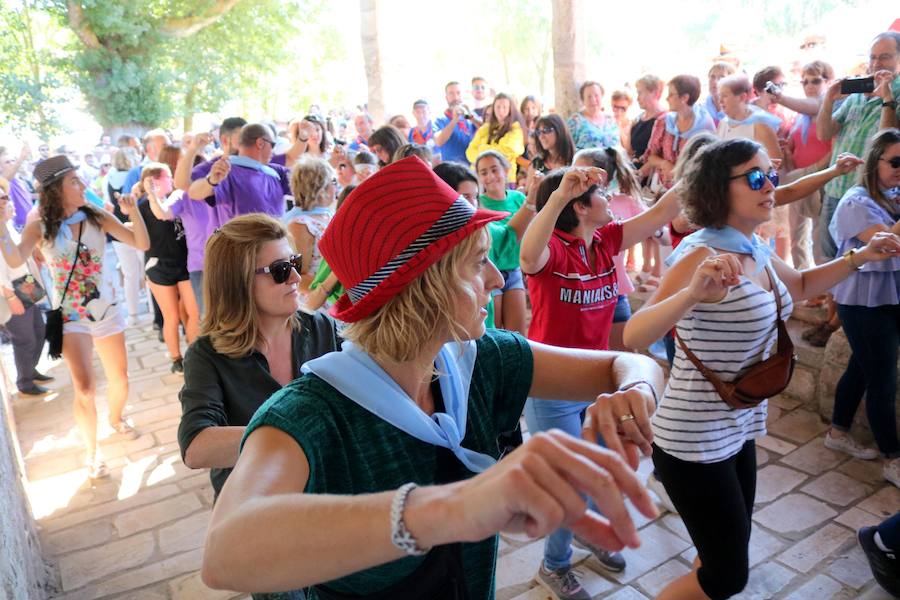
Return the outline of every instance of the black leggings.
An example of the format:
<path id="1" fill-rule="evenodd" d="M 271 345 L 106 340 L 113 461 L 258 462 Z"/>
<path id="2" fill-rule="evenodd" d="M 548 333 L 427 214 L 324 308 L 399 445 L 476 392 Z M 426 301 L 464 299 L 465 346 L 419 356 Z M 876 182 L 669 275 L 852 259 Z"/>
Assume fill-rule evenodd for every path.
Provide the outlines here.
<path id="1" fill-rule="evenodd" d="M 755 441 L 749 440 L 736 455 L 717 463 L 698 463 L 681 460 L 670 455 L 654 445 L 653 462 L 657 473 L 686 527 L 697 550 L 701 565 L 697 575 L 700 586 L 706 595 L 715 600 L 728 598 L 742 591 L 746 585 L 749 571 L 748 549 L 751 529 L 751 519 L 756 489 L 756 462 Z"/>

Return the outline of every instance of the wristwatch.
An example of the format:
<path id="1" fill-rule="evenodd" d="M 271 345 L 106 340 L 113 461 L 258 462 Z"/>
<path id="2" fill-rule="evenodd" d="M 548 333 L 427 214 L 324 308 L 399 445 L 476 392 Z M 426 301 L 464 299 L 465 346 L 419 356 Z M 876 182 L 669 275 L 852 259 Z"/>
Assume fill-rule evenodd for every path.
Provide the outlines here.
<path id="1" fill-rule="evenodd" d="M 885 108 L 897 109 L 898 104 L 897 100 L 886 101 L 882 100 L 882 107 Z"/>
<path id="2" fill-rule="evenodd" d="M 858 265 L 854 262 L 853 257 L 859 250 L 852 248 L 845 252 L 841 257 L 848 262 L 852 269 L 856 271 L 860 271 L 862 267 L 861 265 Z"/>

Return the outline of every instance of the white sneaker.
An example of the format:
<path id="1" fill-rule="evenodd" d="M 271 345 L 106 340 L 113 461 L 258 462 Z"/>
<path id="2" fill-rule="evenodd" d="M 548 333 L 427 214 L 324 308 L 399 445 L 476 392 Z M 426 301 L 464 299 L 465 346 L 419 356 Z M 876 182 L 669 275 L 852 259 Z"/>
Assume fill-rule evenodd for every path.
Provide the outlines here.
<path id="1" fill-rule="evenodd" d="M 866 447 L 847 434 L 841 437 L 832 437 L 829 431 L 824 438 L 824 446 L 830 449 L 842 452 L 861 460 L 873 460 L 878 457 L 878 451 L 873 448 Z"/>
<path id="2" fill-rule="evenodd" d="M 663 485 L 655 476 L 652 471 L 647 480 L 646 487 L 655 494 L 659 499 L 659 504 L 663 506 L 665 509 L 675 514 L 679 514 L 676 509 Z"/>
<path id="3" fill-rule="evenodd" d="M 886 480 L 900 489 L 900 458 L 895 458 L 885 462 L 883 468 L 883 475 Z"/>

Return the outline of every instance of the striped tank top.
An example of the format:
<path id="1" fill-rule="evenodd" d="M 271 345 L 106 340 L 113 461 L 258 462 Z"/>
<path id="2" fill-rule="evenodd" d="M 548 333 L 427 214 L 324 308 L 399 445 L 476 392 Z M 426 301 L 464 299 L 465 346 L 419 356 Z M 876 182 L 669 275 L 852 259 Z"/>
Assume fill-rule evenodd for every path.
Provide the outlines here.
<path id="1" fill-rule="evenodd" d="M 701 463 L 718 462 L 736 454 L 746 441 L 766 435 L 767 400 L 750 409 L 733 409 L 722 400 L 712 385 L 694 366 L 676 342 L 676 353 L 670 377 L 658 408 L 652 419 L 652 428 L 655 444 L 667 453 L 682 460 Z M 732 381 L 751 367 L 777 351 L 776 305 L 774 295 L 742 276 L 741 283 L 731 288 L 721 302 L 699 304 L 676 324 L 678 335 L 705 365 L 724 381 Z M 773 276 L 781 297 L 783 321 L 791 315 L 793 305 L 789 292 L 773 270 Z"/>

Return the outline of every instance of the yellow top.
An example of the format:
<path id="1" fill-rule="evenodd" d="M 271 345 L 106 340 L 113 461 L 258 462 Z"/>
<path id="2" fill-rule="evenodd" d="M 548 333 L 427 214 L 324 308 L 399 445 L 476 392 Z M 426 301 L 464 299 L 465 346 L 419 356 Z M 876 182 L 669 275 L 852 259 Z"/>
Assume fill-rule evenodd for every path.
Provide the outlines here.
<path id="1" fill-rule="evenodd" d="M 489 128 L 487 124 L 481 126 L 476 132 L 466 151 L 466 157 L 473 166 L 478 155 L 487 150 L 497 150 L 506 157 L 511 166 L 508 172 L 508 182 L 515 183 L 516 179 L 516 159 L 524 153 L 525 149 L 523 132 L 519 123 L 515 122 L 507 133 L 499 140 L 492 143 L 487 142 Z"/>

